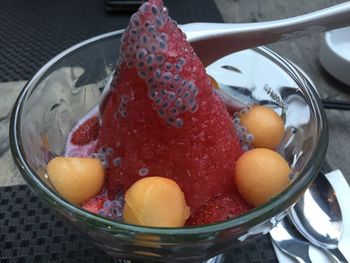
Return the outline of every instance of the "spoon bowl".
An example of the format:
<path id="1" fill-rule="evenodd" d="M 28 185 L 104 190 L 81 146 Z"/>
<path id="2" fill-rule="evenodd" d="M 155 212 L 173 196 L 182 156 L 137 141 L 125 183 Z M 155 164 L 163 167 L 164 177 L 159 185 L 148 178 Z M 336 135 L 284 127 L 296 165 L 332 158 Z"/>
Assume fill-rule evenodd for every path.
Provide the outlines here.
<path id="1" fill-rule="evenodd" d="M 288 217 L 285 217 L 269 232 L 272 240 L 275 245 L 282 251 L 290 257 L 296 260 L 301 263 L 312 263 L 308 253 L 311 244 L 303 237 L 293 225 Z"/>
<path id="2" fill-rule="evenodd" d="M 339 239 L 340 239 L 342 231 L 342 215 L 338 201 L 335 192 L 333 188 L 324 175 L 320 173 L 317 178 L 304 195 L 290 210 L 289 217 L 299 231 L 313 244 L 324 249 L 335 261 L 340 262 L 347 262 L 347 261 L 338 248 Z"/>

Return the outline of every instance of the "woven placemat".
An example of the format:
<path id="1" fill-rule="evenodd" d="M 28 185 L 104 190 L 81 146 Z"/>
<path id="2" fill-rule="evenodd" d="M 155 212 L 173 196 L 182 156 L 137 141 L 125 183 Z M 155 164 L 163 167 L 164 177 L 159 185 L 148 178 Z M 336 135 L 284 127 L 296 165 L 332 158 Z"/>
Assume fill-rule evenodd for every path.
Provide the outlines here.
<path id="1" fill-rule="evenodd" d="M 104 0 L 76 0 L 72 1 L 60 0 L 53 1 L 43 0 L 35 0 L 31 1 L 23 0 L 1 0 L 0 9 L 0 82 L 23 80 L 28 80 L 47 62 L 53 57 L 62 51 L 71 46 L 94 36 L 124 28 L 127 24 L 130 17 L 130 13 L 115 13 L 107 12 L 105 8 Z M 164 2 L 169 9 L 170 14 L 179 24 L 183 24 L 193 22 L 222 22 L 222 18 L 214 2 L 215 1 L 191 0 L 165 0 Z"/>
<path id="2" fill-rule="evenodd" d="M 65 219 L 39 200 L 37 196 L 32 193 L 27 185 L 0 188 L 0 262 L 69 262 L 114 262 L 103 251 L 96 247 L 78 231 L 67 223 Z"/>
<path id="3" fill-rule="evenodd" d="M 43 202 L 25 185 L 20 186 L 6 187 L 0 188 L 0 262 L 16 263 L 17 262 L 85 262 L 114 262 L 111 258 L 98 248 L 76 229 L 68 223 L 68 221 Z M 247 244 L 241 248 L 232 250 L 225 261 L 225 263 L 234 262 L 277 262 L 269 237 L 265 236 L 252 243 Z"/>

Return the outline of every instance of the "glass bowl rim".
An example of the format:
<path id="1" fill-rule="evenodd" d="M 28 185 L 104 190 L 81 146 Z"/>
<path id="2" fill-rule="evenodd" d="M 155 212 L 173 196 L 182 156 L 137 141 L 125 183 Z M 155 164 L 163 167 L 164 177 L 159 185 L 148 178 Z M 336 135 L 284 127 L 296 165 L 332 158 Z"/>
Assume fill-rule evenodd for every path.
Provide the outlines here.
<path id="1" fill-rule="evenodd" d="M 263 222 L 271 217 L 270 212 L 273 211 L 277 214 L 283 212 L 290 206 L 291 202 L 288 197 L 301 194 L 311 183 L 316 176 L 320 168 L 325 157 L 328 143 L 328 129 L 325 114 L 321 102 L 318 97 L 316 89 L 310 80 L 304 72 L 294 64 L 288 61 L 266 47 L 258 47 L 253 49 L 259 49 L 264 53 L 276 58 L 284 64 L 297 70 L 309 83 L 312 89 L 308 89 L 309 95 L 318 106 L 319 111 L 314 110 L 320 114 L 318 124 L 323 127 L 318 127 L 318 143 L 309 160 L 317 160 L 312 166 L 310 161 L 309 161 L 296 180 L 282 192 L 264 204 L 240 216 L 216 223 L 202 226 L 174 228 L 163 228 L 139 226 L 111 220 L 89 212 L 79 207 L 74 205 L 63 199 L 41 181 L 40 178 L 30 166 L 22 154 L 20 134 L 21 111 L 23 106 L 23 102 L 27 94 L 36 84 L 50 67 L 54 65 L 67 55 L 97 41 L 117 36 L 125 30 L 115 31 L 96 36 L 81 42 L 65 50 L 54 57 L 43 66 L 24 87 L 18 96 L 12 111 L 10 123 L 10 146 L 13 158 L 23 177 L 35 193 L 48 203 L 55 203 L 55 205 L 70 213 L 90 219 L 105 226 L 107 229 L 120 229 L 145 234 L 172 235 L 188 235 L 210 233 L 232 228 L 237 227 L 253 226 L 257 223 Z M 251 225 L 251 221 L 254 221 L 254 225 Z M 310 170 L 309 174 L 305 173 Z"/>

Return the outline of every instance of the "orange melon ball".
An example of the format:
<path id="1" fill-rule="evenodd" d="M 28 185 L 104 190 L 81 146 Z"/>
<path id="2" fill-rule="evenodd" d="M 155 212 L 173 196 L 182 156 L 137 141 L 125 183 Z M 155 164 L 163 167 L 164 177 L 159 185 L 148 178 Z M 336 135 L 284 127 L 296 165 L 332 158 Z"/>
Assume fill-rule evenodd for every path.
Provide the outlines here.
<path id="1" fill-rule="evenodd" d="M 235 170 L 235 181 L 239 192 L 245 201 L 255 206 L 258 206 L 264 203 L 284 190 L 289 184 L 289 174 L 291 173 L 291 169 L 285 159 L 276 152 L 265 148 L 256 148 L 246 152 L 237 160 Z"/>
<path id="2" fill-rule="evenodd" d="M 123 217 L 126 223 L 156 227 L 182 227 L 189 216 L 190 210 L 186 203 L 184 195 L 177 183 L 171 179 L 155 176 L 143 178 L 135 182 L 127 191 L 125 195 L 125 201 Z"/>
<path id="3" fill-rule="evenodd" d="M 207 73 L 207 75 L 209 78 L 211 82 L 212 86 L 214 89 L 218 89 L 219 90 L 220 89 L 219 85 L 215 79 L 209 75 Z"/>
<path id="4" fill-rule="evenodd" d="M 254 136 L 252 143 L 254 147 L 261 148 L 275 149 L 281 141 L 284 135 L 284 123 L 281 117 L 274 111 L 270 108 L 263 106 L 257 105 L 252 107 L 252 109 L 243 114 L 240 115 L 240 123 L 248 129 L 246 130 Z"/>
<path id="5" fill-rule="evenodd" d="M 50 181 L 59 194 L 69 201 L 75 204 L 82 204 L 92 197 L 98 194 L 101 190 L 103 186 L 105 177 L 101 161 L 97 159 L 89 158 L 63 157 L 56 157 L 49 162 L 47 166 L 47 173 Z"/>

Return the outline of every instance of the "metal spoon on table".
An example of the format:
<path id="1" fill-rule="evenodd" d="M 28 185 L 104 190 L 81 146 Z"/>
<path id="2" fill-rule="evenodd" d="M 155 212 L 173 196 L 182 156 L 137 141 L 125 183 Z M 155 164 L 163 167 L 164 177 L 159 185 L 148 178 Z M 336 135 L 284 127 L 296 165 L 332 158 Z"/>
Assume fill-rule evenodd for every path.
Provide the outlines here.
<path id="1" fill-rule="evenodd" d="M 308 253 L 309 249 L 311 245 L 298 231 L 293 225 L 290 221 L 288 217 L 286 217 L 276 225 L 269 233 L 273 242 L 279 249 L 290 257 L 301 263 L 312 263 Z"/>
<path id="2" fill-rule="evenodd" d="M 338 245 L 342 230 L 342 216 L 341 212 L 334 189 L 323 174 L 319 174 L 315 181 L 305 193 L 303 197 L 290 210 L 289 217 L 299 231 L 301 233 L 313 244 L 321 248 L 332 258 L 337 262 L 348 262 L 347 260 L 338 248 Z"/>
<path id="3" fill-rule="evenodd" d="M 192 23 L 181 26 L 182 30 L 186 33 L 187 39 L 191 44 L 204 65 L 208 65 L 220 58 L 233 52 L 284 40 L 292 39 L 343 27 L 350 25 L 350 2 L 346 2 L 338 5 L 303 15 L 290 18 L 266 22 L 248 23 Z"/>

